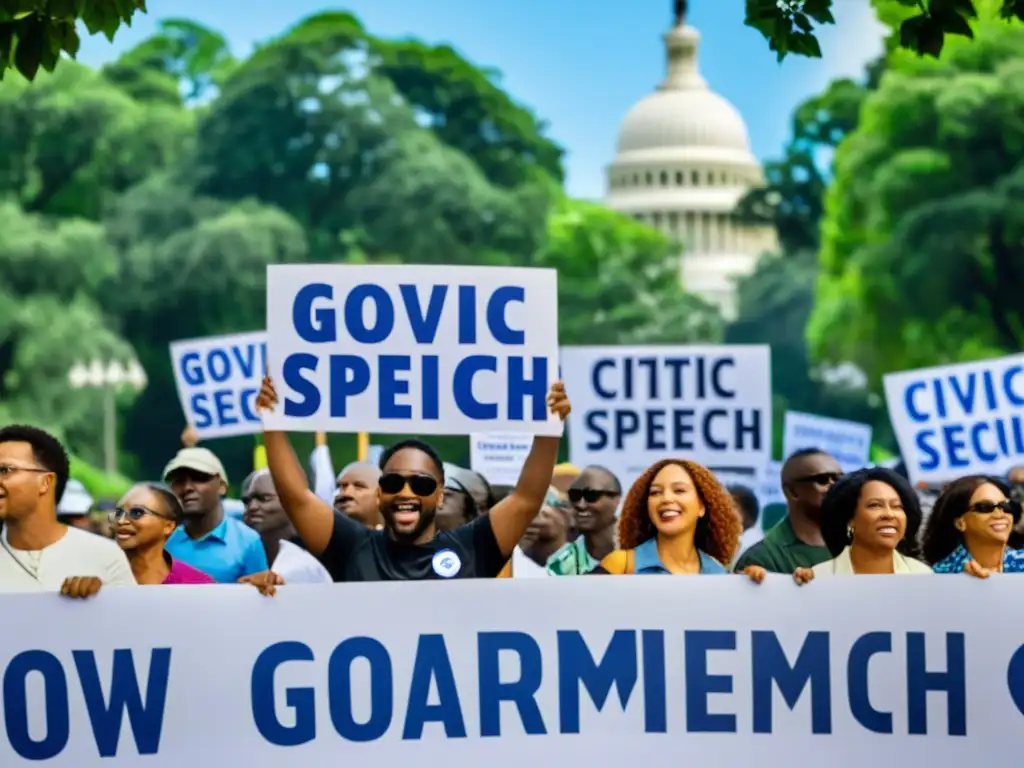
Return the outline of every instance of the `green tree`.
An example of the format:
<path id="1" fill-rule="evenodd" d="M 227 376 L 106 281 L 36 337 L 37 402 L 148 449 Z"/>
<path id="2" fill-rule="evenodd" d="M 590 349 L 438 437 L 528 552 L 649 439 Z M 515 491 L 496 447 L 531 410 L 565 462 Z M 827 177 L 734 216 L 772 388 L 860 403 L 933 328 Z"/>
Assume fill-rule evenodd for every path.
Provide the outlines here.
<path id="1" fill-rule="evenodd" d="M 865 102 L 860 125 L 836 152 L 834 182 L 827 197 L 818 299 L 808 332 L 815 353 L 823 361 L 852 360 L 877 380 L 884 372 L 1019 351 L 1024 345 L 1024 312 L 1019 295 L 1024 282 L 1023 209 L 1024 177 L 1016 161 L 1024 151 L 1024 126 L 1018 118 L 1024 108 L 1024 26 L 984 20 L 977 25 L 975 43 L 949 45 L 937 61 L 896 56 L 877 93 Z"/>
<path id="2" fill-rule="evenodd" d="M 558 269 L 559 279 L 559 337 L 562 344 L 646 344 L 719 341 L 722 337 L 722 320 L 716 309 L 699 298 L 684 291 L 679 282 L 679 247 L 658 231 L 602 206 L 563 198 L 551 212 L 548 243 L 537 257 L 534 265 Z"/>
<path id="3" fill-rule="evenodd" d="M 104 75 L 116 83 L 137 101 L 165 103 L 179 105 L 183 100 L 188 103 L 199 103 L 213 95 L 218 87 L 239 64 L 233 57 L 223 35 L 194 21 L 183 19 L 169 19 L 159 21 L 160 32 L 119 57 L 117 61 L 103 68 Z"/>
<path id="4" fill-rule="evenodd" d="M 106 204 L 153 172 L 178 164 L 194 138 L 193 116 L 179 107 L 155 104 L 141 105 L 93 70 L 73 62 L 31 85 L 15 82 L 5 83 L 0 93 L 0 196 L 12 196 L 29 212 L 97 219 Z"/>
<path id="5" fill-rule="evenodd" d="M 371 62 L 374 72 L 390 81 L 416 113 L 420 123 L 431 128 L 445 144 L 459 150 L 473 160 L 488 180 L 503 187 L 515 187 L 532 179 L 531 170 L 538 169 L 559 182 L 565 180 L 562 164 L 563 149 L 543 135 L 547 127 L 499 87 L 500 73 L 473 65 L 447 45 L 433 46 L 414 40 L 373 40 L 371 47 Z"/>
<path id="6" fill-rule="evenodd" d="M 251 195 L 288 211 L 309 229 L 315 255 L 324 261 L 345 258 L 345 244 L 355 244 L 373 259 L 395 254 L 407 261 L 469 263 L 488 253 L 487 261 L 527 261 L 542 239 L 551 178 L 560 179 L 559 150 L 543 140 L 533 117 L 498 91 L 488 78 L 450 51 L 409 43 L 391 45 L 372 37 L 355 17 L 345 13 L 325 13 L 305 20 L 266 45 L 234 71 L 199 122 L 197 168 L 202 193 L 228 199 Z M 464 117 L 453 117 L 465 106 Z"/>
<path id="7" fill-rule="evenodd" d="M 753 274 L 738 283 L 738 317 L 727 327 L 726 338 L 730 343 L 765 343 L 771 345 L 773 385 L 777 413 L 789 409 L 864 421 L 876 421 L 878 415 L 869 405 L 865 393 L 827 384 L 811 359 L 804 331 L 814 306 L 820 231 L 830 158 L 842 141 L 858 124 L 861 105 L 871 86 L 877 83 L 878 64 L 870 66 L 865 85 L 846 79 L 833 81 L 824 92 L 804 102 L 794 111 L 791 137 L 784 149 L 782 160 L 765 163 L 766 185 L 747 194 L 737 207 L 736 216 L 743 222 L 773 225 L 779 238 L 779 252 L 762 256 Z"/>
<path id="8" fill-rule="evenodd" d="M 12 421 L 31 422 L 53 429 L 86 448 L 90 458 L 97 459 L 101 440 L 100 395 L 95 391 L 70 392 L 67 375 L 74 364 L 98 358 L 128 361 L 133 357 L 131 346 L 116 330 L 93 297 L 117 274 L 117 259 L 99 224 L 79 219 L 54 220 L 23 212 L 16 203 L 0 202 L 0 271 L 5 276 L 0 291 L 0 377 L 0 417 L 6 424 Z"/>

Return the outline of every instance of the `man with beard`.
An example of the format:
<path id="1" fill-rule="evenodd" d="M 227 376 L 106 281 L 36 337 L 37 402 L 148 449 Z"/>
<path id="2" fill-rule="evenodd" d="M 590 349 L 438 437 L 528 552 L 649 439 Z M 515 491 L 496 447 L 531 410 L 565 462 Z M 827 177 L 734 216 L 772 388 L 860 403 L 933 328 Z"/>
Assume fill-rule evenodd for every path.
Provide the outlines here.
<path id="1" fill-rule="evenodd" d="M 551 556 L 547 563 L 547 571 L 555 576 L 578 575 L 588 573 L 599 565 L 602 559 L 616 549 L 616 514 L 622 494 L 620 482 L 610 470 L 599 466 L 588 466 L 575 478 L 568 491 L 568 497 L 574 517 L 575 529 L 580 535 L 573 541 L 567 543 Z"/>
<path id="2" fill-rule="evenodd" d="M 317 560 L 291 539 L 296 538 L 296 533 L 281 505 L 269 470 L 263 469 L 251 474 L 242 484 L 242 500 L 245 505 L 244 522 L 260 535 L 270 569 L 281 577 L 280 583 L 293 584 L 333 583 L 331 576 Z M 243 582 L 250 581 L 251 577 L 242 577 Z"/>
<path id="3" fill-rule="evenodd" d="M 222 463 L 210 450 L 200 447 L 185 447 L 165 466 L 164 479 L 182 503 L 186 521 L 172 533 L 164 548 L 170 555 L 207 574 L 220 583 L 237 583 L 242 577 L 268 570 L 267 559 L 260 537 L 240 520 L 224 514 L 222 499 L 227 492 L 227 478 Z"/>
<path id="4" fill-rule="evenodd" d="M 784 463 L 781 474 L 782 489 L 786 499 L 788 512 L 787 516 L 767 532 L 763 539 L 741 555 L 734 568 L 737 573 L 749 566 L 759 566 L 770 572 L 792 574 L 798 568 L 810 568 L 832 558 L 820 531 L 820 512 L 825 495 L 843 473 L 837 459 L 820 449 L 810 448 L 793 453 Z"/>
<path id="5" fill-rule="evenodd" d="M 379 510 L 377 488 L 381 473 L 379 468 L 370 462 L 361 461 L 348 464 L 337 477 L 334 504 L 335 509 L 371 529 L 383 529 L 383 519 Z"/>
<path id="6" fill-rule="evenodd" d="M 372 581 L 496 577 L 544 502 L 557 456 L 560 437 L 535 437 L 515 490 L 487 514 L 452 531 L 438 531 L 433 518 L 443 499 L 444 471 L 439 455 L 428 445 L 418 439 L 403 440 L 384 451 L 379 462 L 382 473 L 378 483 L 379 507 L 385 522 L 385 530 L 371 530 L 329 507 L 308 488 L 306 477 L 284 432 L 264 431 L 269 467 L 285 510 L 310 552 L 318 557 L 336 581 Z M 563 420 L 571 410 L 561 382 L 554 384 L 549 394 L 547 406 Z M 271 380 L 265 377 L 257 402 L 259 410 L 272 410 L 279 402 Z"/>

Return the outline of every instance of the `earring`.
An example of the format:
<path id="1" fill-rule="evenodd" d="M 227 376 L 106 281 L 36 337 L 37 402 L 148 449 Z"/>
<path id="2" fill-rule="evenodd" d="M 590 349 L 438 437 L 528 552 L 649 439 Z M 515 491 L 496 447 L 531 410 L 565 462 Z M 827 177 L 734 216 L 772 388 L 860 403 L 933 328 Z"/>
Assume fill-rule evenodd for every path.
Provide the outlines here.
<path id="1" fill-rule="evenodd" d="M 852 541 L 854 533 L 853 527 L 852 524 L 847 526 L 847 535 L 849 540 Z"/>

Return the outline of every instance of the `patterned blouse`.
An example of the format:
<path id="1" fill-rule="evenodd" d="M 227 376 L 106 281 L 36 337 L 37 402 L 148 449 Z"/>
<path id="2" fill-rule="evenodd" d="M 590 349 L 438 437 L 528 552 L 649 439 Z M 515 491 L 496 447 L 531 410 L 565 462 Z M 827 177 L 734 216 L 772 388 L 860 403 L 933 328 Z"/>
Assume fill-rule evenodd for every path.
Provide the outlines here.
<path id="1" fill-rule="evenodd" d="M 933 572 L 938 573 L 962 573 L 971 556 L 961 542 L 951 554 L 933 566 Z M 1024 551 L 1012 549 L 1007 547 L 1004 552 L 1002 573 L 1024 573 Z"/>

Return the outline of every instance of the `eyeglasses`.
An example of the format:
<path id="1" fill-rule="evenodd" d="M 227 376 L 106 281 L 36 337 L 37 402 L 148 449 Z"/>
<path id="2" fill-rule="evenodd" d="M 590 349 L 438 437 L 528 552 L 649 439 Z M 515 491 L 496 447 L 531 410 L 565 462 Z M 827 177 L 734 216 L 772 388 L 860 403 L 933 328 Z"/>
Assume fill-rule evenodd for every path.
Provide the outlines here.
<path id="1" fill-rule="evenodd" d="M 583 500 L 591 504 L 598 502 L 602 497 L 613 497 L 619 495 L 613 491 L 588 488 L 570 488 L 567 494 L 570 501 L 574 504 L 576 504 Z"/>
<path id="2" fill-rule="evenodd" d="M 433 477 L 426 475 L 404 475 L 397 473 L 388 473 L 381 476 L 379 480 L 379 487 L 382 492 L 389 495 L 394 495 L 399 493 L 407 486 L 414 495 L 421 497 L 431 496 L 438 489 L 438 481 Z"/>
<path id="3" fill-rule="evenodd" d="M 9 465 L 4 465 L 0 464 L 0 479 L 6 478 L 18 472 L 29 472 L 47 474 L 51 472 L 51 470 L 35 467 L 25 467 Z"/>
<path id="4" fill-rule="evenodd" d="M 111 523 L 116 523 L 126 518 L 136 522 L 147 515 L 151 515 L 159 518 L 168 520 L 173 519 L 168 516 L 142 506 L 133 506 L 129 507 L 118 507 L 108 513 L 108 517 Z"/>
<path id="5" fill-rule="evenodd" d="M 805 484 L 832 485 L 838 481 L 844 473 L 828 472 L 821 473 L 796 478 L 791 482 Z"/>
<path id="6" fill-rule="evenodd" d="M 969 511 L 984 515 L 991 514 L 998 509 L 1004 511 L 1013 516 L 1017 516 L 1021 512 L 1021 507 L 1020 503 L 1014 500 L 1005 500 L 1000 502 L 984 501 L 977 502 L 969 506 Z"/>

